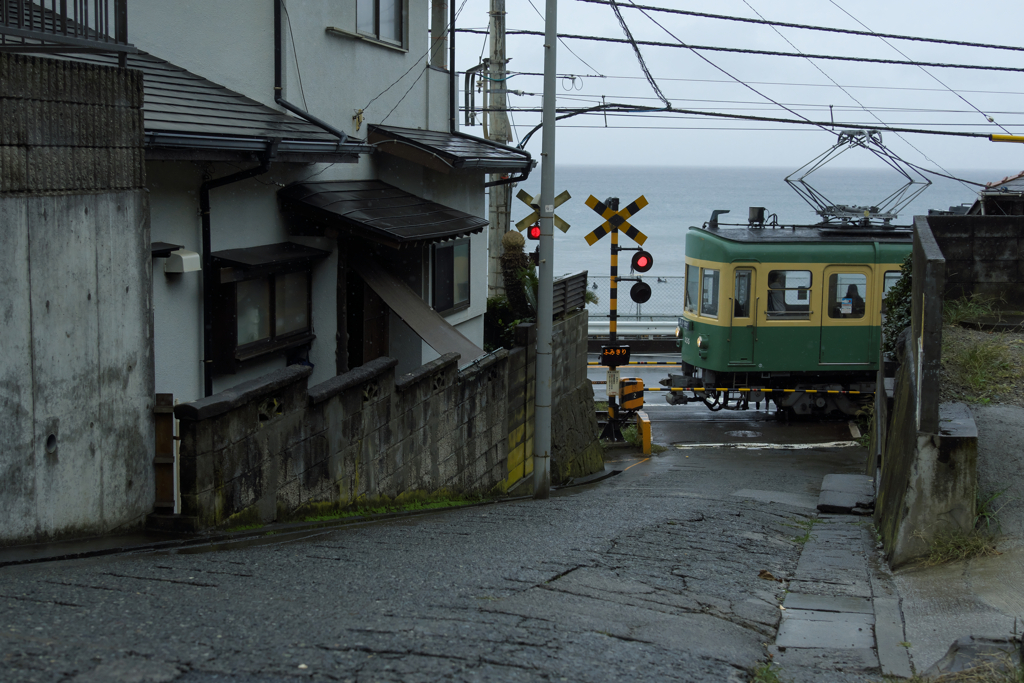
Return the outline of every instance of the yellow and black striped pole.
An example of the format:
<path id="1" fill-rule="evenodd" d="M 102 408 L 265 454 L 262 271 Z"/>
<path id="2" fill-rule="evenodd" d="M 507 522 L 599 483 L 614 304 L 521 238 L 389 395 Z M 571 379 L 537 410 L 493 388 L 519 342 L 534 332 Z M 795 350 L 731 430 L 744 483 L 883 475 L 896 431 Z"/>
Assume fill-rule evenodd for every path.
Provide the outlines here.
<path id="1" fill-rule="evenodd" d="M 617 325 L 617 290 L 618 268 L 618 228 L 613 224 L 611 231 L 610 288 L 609 344 L 614 345 L 616 341 Z M 618 210 L 618 198 L 609 198 L 606 202 L 609 207 L 614 211 Z"/>

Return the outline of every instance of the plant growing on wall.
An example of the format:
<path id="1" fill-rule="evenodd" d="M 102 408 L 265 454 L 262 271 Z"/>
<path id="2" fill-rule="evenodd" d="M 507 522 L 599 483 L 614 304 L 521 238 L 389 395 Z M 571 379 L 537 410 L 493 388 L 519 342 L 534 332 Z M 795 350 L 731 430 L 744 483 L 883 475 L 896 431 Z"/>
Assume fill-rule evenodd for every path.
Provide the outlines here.
<path id="1" fill-rule="evenodd" d="M 906 256 L 900 266 L 901 276 L 889 290 L 883 301 L 886 314 L 882 325 L 883 335 L 883 351 L 891 354 L 895 352 L 896 341 L 900 333 L 911 324 L 912 294 L 912 253 Z"/>

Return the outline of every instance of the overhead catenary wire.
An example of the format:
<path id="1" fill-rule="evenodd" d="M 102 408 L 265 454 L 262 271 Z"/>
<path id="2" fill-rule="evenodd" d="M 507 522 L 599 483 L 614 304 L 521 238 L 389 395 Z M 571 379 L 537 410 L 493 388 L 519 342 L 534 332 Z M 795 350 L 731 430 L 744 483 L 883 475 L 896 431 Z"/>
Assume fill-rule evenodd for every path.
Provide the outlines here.
<path id="1" fill-rule="evenodd" d="M 582 63 L 593 71 L 596 77 L 602 77 L 601 72 L 593 67 L 593 66 L 584 60 L 566 44 L 563 40 L 559 39 L 562 46 Z M 541 20 L 544 21 L 544 15 L 541 13 L 532 0 L 528 0 L 530 5 Z"/>
<path id="2" fill-rule="evenodd" d="M 959 93 L 951 88 L 945 83 L 925 68 L 919 67 L 923 72 L 941 85 L 951 93 L 955 95 L 978 113 L 985 117 L 989 122 L 993 123 L 1001 129 L 1007 134 L 1011 132 L 997 122 L 990 116 L 986 114 L 965 98 Z M 870 32 L 870 28 L 834 1 L 830 0 L 833 5 L 857 23 Z M 893 45 L 884 37 L 879 35 L 878 37 L 885 43 L 903 57 L 909 59 L 906 54 Z"/>
<path id="3" fill-rule="evenodd" d="M 823 32 L 911 41 L 968 47 L 1013 51 L 1024 51 L 1024 47 L 914 36 L 877 33 L 869 30 L 863 31 L 765 20 L 699 12 L 695 11 L 635 4 L 631 3 L 627 7 L 639 10 L 644 10 L 720 20 L 791 28 Z M 580 2 L 607 5 L 611 0 L 577 0 Z"/>
<path id="4" fill-rule="evenodd" d="M 890 90 L 921 92 L 946 92 L 946 88 L 930 88 L 891 86 L 873 85 L 862 85 L 844 84 L 842 88 L 853 89 Z M 746 81 L 754 85 L 770 85 L 791 87 L 832 88 L 837 86 L 824 83 L 818 83 Z M 660 76 L 658 80 L 662 82 L 669 81 L 673 82 L 735 84 L 735 80 L 717 79 L 704 79 Z M 977 94 L 986 94 L 1024 96 L 1024 91 L 974 90 L 962 89 L 958 92 Z M 605 74 L 599 78 L 618 80 L 645 80 L 644 76 L 611 75 Z M 518 71 L 509 71 L 510 75 L 539 77 L 544 75 L 538 72 Z M 558 78 L 594 78 L 595 76 L 576 74 L 560 74 Z"/>
<path id="5" fill-rule="evenodd" d="M 870 110 L 851 93 L 840 85 L 818 64 L 808 58 L 809 63 L 831 82 L 842 90 L 846 95 L 860 106 L 863 111 L 871 116 L 883 125 L 887 125 L 876 112 Z M 928 161 L 939 168 L 943 172 L 949 175 L 949 171 L 944 168 L 907 139 L 900 133 L 896 133 L 897 137 Z M 797 46 L 784 35 L 778 27 L 770 26 L 778 35 L 797 52 L 802 52 Z M 760 19 L 765 19 L 751 4 L 748 0 L 742 0 Z M 892 156 L 891 151 L 886 148 L 882 147 L 882 151 L 888 156 Z"/>
<path id="6" fill-rule="evenodd" d="M 927 67 L 1024 73 L 1024 67 L 1009 67 L 990 65 L 927 62 L 835 55 L 811 54 L 799 54 L 786 52 L 717 46 L 693 45 L 684 42 L 674 43 L 655 41 L 637 40 L 635 44 L 656 47 L 681 48 L 697 51 L 722 52 L 805 59 L 809 58 L 814 59 L 908 66 L 923 66 Z M 589 41 L 628 44 L 626 39 L 598 36 L 571 34 L 560 34 L 558 38 Z M 506 35 L 518 35 L 543 36 L 542 32 L 524 29 L 509 29 Z M 459 29 L 458 32 L 478 34 L 483 31 L 472 29 Z"/>

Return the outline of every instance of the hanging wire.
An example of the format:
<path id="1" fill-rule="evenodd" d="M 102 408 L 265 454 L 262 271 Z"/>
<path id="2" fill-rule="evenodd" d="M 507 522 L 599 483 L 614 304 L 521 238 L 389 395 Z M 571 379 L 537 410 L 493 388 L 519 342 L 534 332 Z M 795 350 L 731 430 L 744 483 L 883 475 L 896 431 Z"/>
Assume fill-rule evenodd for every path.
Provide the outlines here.
<path id="1" fill-rule="evenodd" d="M 568 51 L 582 63 L 593 71 L 597 77 L 603 77 L 601 73 L 590 64 L 584 60 L 567 45 L 561 37 L 557 39 Z M 533 0 L 528 0 L 529 4 L 541 19 L 543 23 L 545 21 L 544 16 L 539 10 L 534 3 Z"/>
<path id="2" fill-rule="evenodd" d="M 925 74 L 929 76 L 941 85 L 947 90 L 958 97 L 969 106 L 987 119 L 987 121 L 996 125 L 1007 134 L 1012 133 L 1000 124 L 994 121 L 994 119 L 979 109 L 960 94 L 951 88 L 923 67 L 919 67 Z M 857 23 L 870 32 L 871 29 L 845 9 L 837 4 L 834 0 L 829 0 L 833 5 Z M 877 36 L 884 42 L 902 56 L 909 60 L 908 56 L 887 40 L 881 36 Z"/>
<path id="3" fill-rule="evenodd" d="M 775 51 L 702 45 L 679 44 L 653 41 L 637 40 L 637 45 L 676 48 L 684 48 L 696 51 L 720 52 L 796 58 L 804 59 L 808 58 L 826 60 L 909 66 L 924 66 L 928 67 L 1005 72 L 1024 73 L 1024 67 L 1009 67 L 971 64 L 926 62 L 819 54 L 798 54 Z M 588 35 L 568 34 L 559 34 L 559 39 L 574 39 L 587 41 L 629 44 L 627 39 Z M 543 37 L 543 32 L 523 29 L 507 30 L 507 35 L 527 35 Z M 481 33 L 481 30 L 459 30 L 464 33 Z M 639 8 L 635 4 L 632 8 Z"/>
<path id="4" fill-rule="evenodd" d="M 962 41 L 892 34 L 881 34 L 870 30 L 864 31 L 781 22 L 714 14 L 670 8 L 641 5 L 630 3 L 631 7 L 635 9 L 731 21 L 833 33 L 941 44 L 959 46 L 1011 51 L 1024 51 L 1024 47 Z M 610 4 L 610 0 L 579 0 L 577 1 L 598 4 Z"/>
<path id="5" fill-rule="evenodd" d="M 609 3 L 626 37 L 634 52 L 642 70 L 652 88 L 666 107 L 671 108 L 671 104 L 662 92 L 649 70 L 641 52 L 629 28 L 621 14 L 616 0 L 609 0 Z"/>

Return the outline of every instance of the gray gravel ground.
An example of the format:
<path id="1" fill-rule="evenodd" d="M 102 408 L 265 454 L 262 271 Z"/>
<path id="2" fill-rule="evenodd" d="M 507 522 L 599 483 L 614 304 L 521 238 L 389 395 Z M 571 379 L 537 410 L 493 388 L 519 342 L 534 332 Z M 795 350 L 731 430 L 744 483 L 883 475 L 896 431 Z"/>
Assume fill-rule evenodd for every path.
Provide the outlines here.
<path id="1" fill-rule="evenodd" d="M 510 502 L 321 532 L 302 539 L 201 552 L 158 553 L 0 568 L 0 681 L 260 682 L 299 679 L 354 681 L 745 681 L 774 638 L 785 588 L 801 553 L 792 524 L 814 510 L 730 495 L 739 488 L 814 494 L 825 472 L 857 472 L 864 456 L 858 448 L 831 452 L 671 451 L 608 480 L 557 494 L 551 500 Z M 759 579 L 762 569 L 783 581 Z"/>

